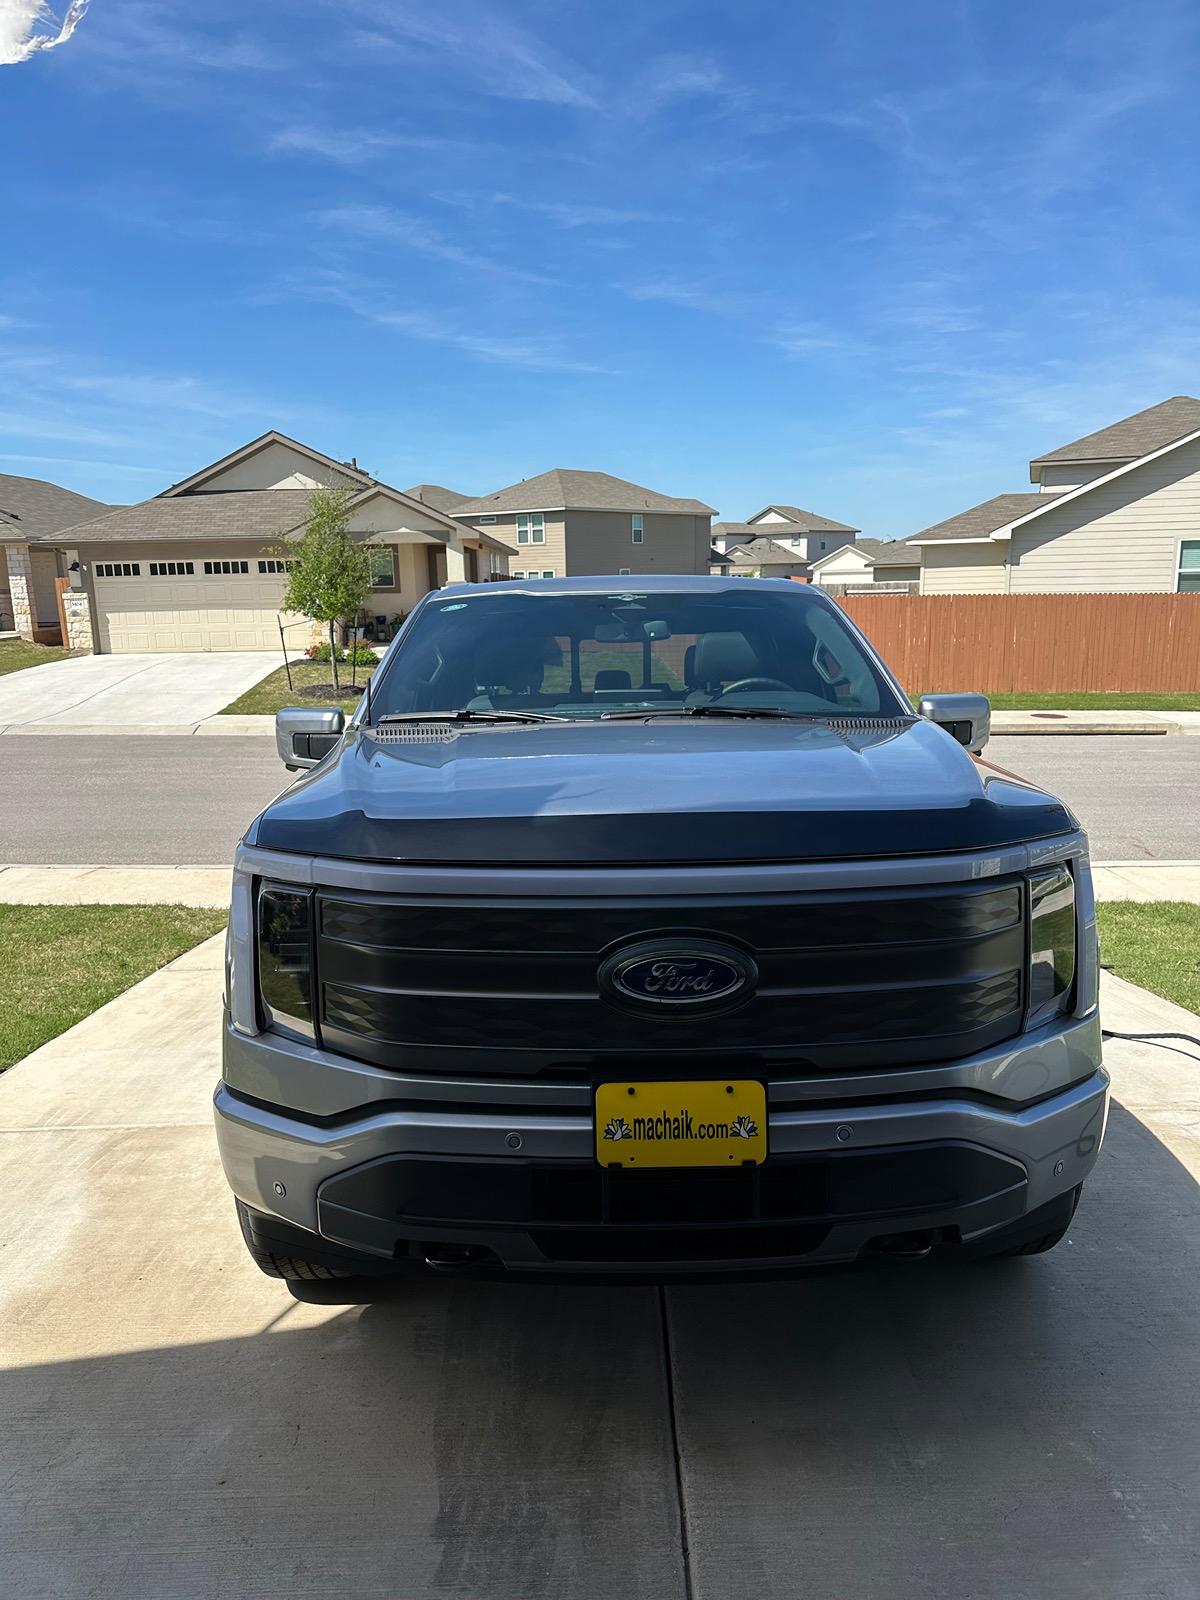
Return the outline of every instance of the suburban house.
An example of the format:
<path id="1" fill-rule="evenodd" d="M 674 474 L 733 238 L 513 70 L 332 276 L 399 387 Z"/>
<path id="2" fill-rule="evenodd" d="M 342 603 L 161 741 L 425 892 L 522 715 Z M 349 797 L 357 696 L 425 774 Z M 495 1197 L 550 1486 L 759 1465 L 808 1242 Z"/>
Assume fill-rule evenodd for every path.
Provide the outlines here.
<path id="1" fill-rule="evenodd" d="M 1176 396 L 1030 461 L 1032 492 L 1004 493 L 908 537 L 904 542 L 921 550 L 920 593 L 1200 592 L 1200 398 Z"/>
<path id="2" fill-rule="evenodd" d="M 62 642 L 57 582 L 63 570 L 55 551 L 41 546 L 39 542 L 72 525 L 109 511 L 112 507 L 41 479 L 0 474 L 0 636 L 9 633 L 43 642 Z"/>
<path id="3" fill-rule="evenodd" d="M 717 550 L 727 554 L 734 549 L 752 549 L 758 540 L 770 540 L 792 553 L 806 569 L 812 562 L 846 544 L 854 542 L 860 530 L 795 506 L 769 504 L 745 522 L 716 522 L 712 528 L 712 542 Z M 781 565 L 777 557 L 764 565 Z"/>
<path id="4" fill-rule="evenodd" d="M 758 537 L 747 543 L 728 546 L 721 557 L 721 564 L 716 570 L 743 577 L 791 577 L 807 581 L 810 569 L 808 562 L 801 551 L 766 537 Z M 709 571 L 715 570 L 710 558 Z"/>
<path id="5" fill-rule="evenodd" d="M 309 491 L 320 484 L 351 489 L 350 530 L 369 550 L 373 585 L 367 613 L 391 620 L 408 611 L 430 587 L 507 575 L 508 547 L 485 531 L 466 528 L 433 503 L 449 492 L 424 484 L 424 493 L 398 491 L 361 470 L 272 430 L 145 502 L 109 509 L 84 500 L 71 525 L 29 536 L 27 557 L 33 568 L 69 578 L 63 599 L 68 644 L 74 649 L 116 653 L 270 649 L 280 647 L 279 615 L 287 573 L 286 545 L 299 536 L 308 515 Z M 289 645 L 306 644 L 306 619 L 284 616 Z M 14 594 L 24 584 L 9 555 L 10 584 Z"/>
<path id="6" fill-rule="evenodd" d="M 907 541 L 860 538 L 855 543 L 842 546 L 811 564 L 811 581 L 836 593 L 868 592 L 874 590 L 893 592 L 918 592 L 922 554 Z"/>
<path id="7" fill-rule="evenodd" d="M 511 554 L 512 577 L 558 577 L 602 574 L 697 573 L 707 571 L 713 508 L 696 499 L 672 497 L 599 471 L 554 469 L 483 496 L 455 504 L 452 516 L 469 530 L 499 539 Z"/>

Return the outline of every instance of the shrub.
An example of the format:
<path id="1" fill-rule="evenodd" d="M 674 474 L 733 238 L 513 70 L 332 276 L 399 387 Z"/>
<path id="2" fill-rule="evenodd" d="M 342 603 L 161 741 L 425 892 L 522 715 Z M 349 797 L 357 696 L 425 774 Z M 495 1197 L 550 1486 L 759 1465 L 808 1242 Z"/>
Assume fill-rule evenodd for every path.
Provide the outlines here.
<path id="1" fill-rule="evenodd" d="M 339 647 L 336 659 L 340 662 L 352 661 L 358 665 L 368 665 L 373 666 L 378 664 L 378 658 L 372 649 L 360 643 L 352 653 L 349 649 Z M 331 649 L 327 642 L 312 645 L 306 649 L 305 655 L 308 659 L 321 662 L 328 662 L 331 658 Z"/>

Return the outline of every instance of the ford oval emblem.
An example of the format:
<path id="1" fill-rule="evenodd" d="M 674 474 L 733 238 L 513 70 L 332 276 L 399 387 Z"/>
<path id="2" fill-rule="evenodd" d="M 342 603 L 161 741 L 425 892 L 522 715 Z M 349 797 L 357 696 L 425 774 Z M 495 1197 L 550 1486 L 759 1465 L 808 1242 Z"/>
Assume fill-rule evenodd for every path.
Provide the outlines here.
<path id="1" fill-rule="evenodd" d="M 721 1005 L 748 998 L 757 979 L 757 969 L 749 956 L 726 945 L 675 938 L 627 946 L 608 957 L 598 972 L 601 987 L 612 999 L 642 1009 L 686 1011 Z"/>

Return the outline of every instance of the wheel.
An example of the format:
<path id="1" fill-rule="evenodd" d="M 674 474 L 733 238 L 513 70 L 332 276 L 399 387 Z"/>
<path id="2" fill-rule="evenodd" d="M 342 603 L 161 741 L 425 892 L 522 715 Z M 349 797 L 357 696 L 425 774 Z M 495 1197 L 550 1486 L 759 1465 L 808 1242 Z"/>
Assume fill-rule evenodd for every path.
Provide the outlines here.
<path id="1" fill-rule="evenodd" d="M 1083 1188 L 1079 1185 L 1030 1213 L 1009 1227 L 966 1248 L 965 1253 L 972 1260 L 994 1260 L 1041 1254 L 1051 1250 L 1067 1235 Z"/>
<path id="2" fill-rule="evenodd" d="M 350 1278 L 355 1274 L 341 1268 L 304 1259 L 272 1250 L 267 1240 L 256 1235 L 252 1220 L 254 1213 L 238 1198 L 235 1202 L 241 1232 L 249 1254 L 260 1270 L 267 1276 L 282 1280 L 316 1282 Z"/>

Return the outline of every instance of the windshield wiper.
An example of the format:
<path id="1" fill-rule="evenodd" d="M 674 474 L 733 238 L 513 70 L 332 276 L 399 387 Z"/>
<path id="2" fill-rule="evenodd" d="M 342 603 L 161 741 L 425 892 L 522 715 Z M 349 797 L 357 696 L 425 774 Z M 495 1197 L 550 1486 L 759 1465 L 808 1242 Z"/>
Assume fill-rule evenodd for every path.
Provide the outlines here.
<path id="1" fill-rule="evenodd" d="M 420 711 L 384 714 L 376 718 L 376 725 L 404 722 L 484 722 L 561 723 L 571 721 L 569 717 L 553 714 L 520 710 L 473 710 L 466 707 L 448 711 Z"/>
<path id="2" fill-rule="evenodd" d="M 600 720 L 627 720 L 651 717 L 727 716 L 737 718 L 763 718 L 783 720 L 823 720 L 838 713 L 832 712 L 810 712 L 790 711 L 776 707 L 760 706 L 722 705 L 708 703 L 689 706 L 665 707 L 649 707 L 644 709 L 602 713 Z"/>

